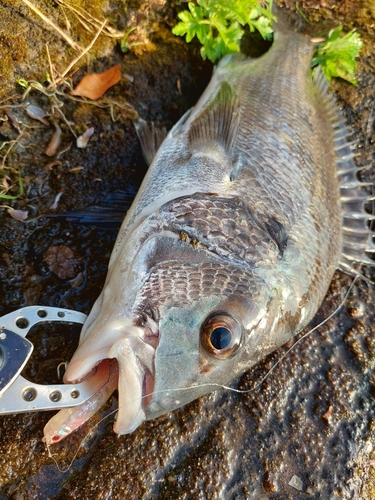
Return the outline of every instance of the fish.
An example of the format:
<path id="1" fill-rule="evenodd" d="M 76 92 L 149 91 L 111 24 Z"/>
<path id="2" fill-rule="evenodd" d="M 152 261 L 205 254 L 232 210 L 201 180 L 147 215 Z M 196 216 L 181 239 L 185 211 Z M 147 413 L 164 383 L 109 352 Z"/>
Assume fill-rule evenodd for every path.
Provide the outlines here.
<path id="1" fill-rule="evenodd" d="M 103 393 L 108 384 L 118 385 L 118 411 L 113 430 L 120 435 L 133 432 L 145 421 L 170 412 L 219 387 L 228 385 L 298 333 L 312 320 L 326 294 L 336 268 L 355 276 L 363 263 L 374 263 L 365 252 L 374 250 L 364 205 L 368 197 L 361 187 L 345 122 L 320 70 L 312 77 L 311 64 L 314 46 L 307 36 L 279 27 L 269 52 L 254 60 L 239 54 L 224 57 L 215 69 L 211 81 L 195 106 L 182 116 L 168 134 L 139 119 L 136 125 L 144 156 L 151 164 L 140 189 L 122 224 L 110 260 L 105 284 L 82 329 L 79 345 L 64 375 L 64 383 L 74 383 L 86 379 L 108 359 L 118 361 L 108 380 L 103 380 Z M 50 425 L 46 442 L 57 442 L 62 419 L 55 425 Z M 104 402 L 99 392 L 96 402 L 95 411 Z M 83 411 L 78 407 L 80 422 Z M 69 422 L 75 419 L 69 411 Z"/>

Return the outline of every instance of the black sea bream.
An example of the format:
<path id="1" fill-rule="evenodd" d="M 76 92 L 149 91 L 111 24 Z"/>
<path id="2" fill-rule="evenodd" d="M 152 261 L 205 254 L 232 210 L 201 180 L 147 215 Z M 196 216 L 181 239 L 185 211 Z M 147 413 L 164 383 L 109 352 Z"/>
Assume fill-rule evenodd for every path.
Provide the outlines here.
<path id="1" fill-rule="evenodd" d="M 112 364 L 112 385 L 118 372 L 119 409 L 114 431 L 120 434 L 132 432 L 144 421 L 171 411 L 217 388 L 217 384 L 228 384 L 296 334 L 313 318 L 327 291 L 336 268 L 355 273 L 355 263 L 363 261 L 369 236 L 363 207 L 365 195 L 361 194 L 350 147 L 346 144 L 346 129 L 320 73 L 313 80 L 310 66 L 314 46 L 309 39 L 299 34 L 278 31 L 270 51 L 258 59 L 246 59 L 238 55 L 225 57 L 214 72 L 211 82 L 194 108 L 185 114 L 169 133 L 157 152 L 157 133 L 140 120 L 137 126 L 146 157 L 154 157 L 144 182 L 122 226 L 110 260 L 106 283 L 83 328 L 79 346 L 65 374 L 65 382 L 75 382 L 87 377 L 94 368 L 106 358 L 117 358 Z M 51 437 L 64 424 L 52 425 Z"/>

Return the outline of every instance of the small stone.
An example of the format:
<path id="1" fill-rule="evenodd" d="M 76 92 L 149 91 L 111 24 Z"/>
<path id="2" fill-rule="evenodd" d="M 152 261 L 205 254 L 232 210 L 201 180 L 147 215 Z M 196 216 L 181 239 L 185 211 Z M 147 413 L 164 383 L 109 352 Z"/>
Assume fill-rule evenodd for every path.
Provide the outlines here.
<path id="1" fill-rule="evenodd" d="M 324 423 L 329 424 L 330 421 L 332 416 L 333 407 L 334 406 L 330 405 L 327 411 L 321 417 Z"/>
<path id="2" fill-rule="evenodd" d="M 73 252 L 68 246 L 64 245 L 58 245 L 54 246 L 50 246 L 47 250 L 43 259 L 47 264 L 49 269 L 54 273 L 61 279 L 65 279 L 74 278 L 79 271 L 79 260 L 75 257 Z"/>
<path id="3" fill-rule="evenodd" d="M 288 484 L 299 491 L 302 491 L 303 487 L 303 485 L 302 481 L 298 476 L 294 475 L 291 479 Z"/>
<path id="4" fill-rule="evenodd" d="M 352 317 L 353 318 L 358 318 L 356 319 L 363 318 L 366 314 L 366 307 L 365 303 L 364 303 L 358 299 L 354 299 L 350 300 L 347 306 L 348 315 Z"/>

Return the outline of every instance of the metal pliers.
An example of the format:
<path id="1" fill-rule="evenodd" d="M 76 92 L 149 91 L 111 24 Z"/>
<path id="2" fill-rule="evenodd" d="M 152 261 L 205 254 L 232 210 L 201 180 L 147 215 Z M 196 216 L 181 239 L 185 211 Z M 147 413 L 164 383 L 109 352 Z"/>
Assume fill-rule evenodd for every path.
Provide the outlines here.
<path id="1" fill-rule="evenodd" d="M 87 316 L 77 311 L 53 307 L 39 306 L 28 306 L 15 311 L 0 318 L 0 414 L 9 414 L 34 411 L 58 409 L 80 405 L 87 400 L 101 388 L 103 384 L 102 374 L 93 374 L 88 380 L 75 384 L 42 385 L 33 383 L 24 378 L 21 374 L 30 357 L 33 350 L 33 344 L 25 338 L 30 329 L 36 324 L 44 322 L 62 322 L 83 324 Z"/>

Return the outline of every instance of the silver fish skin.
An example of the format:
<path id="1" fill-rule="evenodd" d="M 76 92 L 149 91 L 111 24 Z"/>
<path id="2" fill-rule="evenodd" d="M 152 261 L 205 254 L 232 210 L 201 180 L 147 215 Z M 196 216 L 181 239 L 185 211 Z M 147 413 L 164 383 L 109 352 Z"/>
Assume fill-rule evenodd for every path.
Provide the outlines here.
<path id="1" fill-rule="evenodd" d="M 117 358 L 119 367 L 119 410 L 114 429 L 119 434 L 130 433 L 143 422 L 175 409 L 217 388 L 216 384 L 228 384 L 299 332 L 314 316 L 326 293 L 335 270 L 340 264 L 342 245 L 342 211 L 336 149 L 348 150 L 339 116 L 320 76 L 312 80 L 310 65 L 314 46 L 306 37 L 294 33 L 278 33 L 270 50 L 259 59 L 249 60 L 239 56 L 227 56 L 217 67 L 207 88 L 194 108 L 184 115 L 168 134 L 155 156 L 140 190 L 123 224 L 110 260 L 106 283 L 83 328 L 79 346 L 66 372 L 65 382 L 82 380 L 104 358 Z M 146 155 L 151 156 L 157 141 L 141 121 L 138 125 Z"/>

